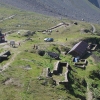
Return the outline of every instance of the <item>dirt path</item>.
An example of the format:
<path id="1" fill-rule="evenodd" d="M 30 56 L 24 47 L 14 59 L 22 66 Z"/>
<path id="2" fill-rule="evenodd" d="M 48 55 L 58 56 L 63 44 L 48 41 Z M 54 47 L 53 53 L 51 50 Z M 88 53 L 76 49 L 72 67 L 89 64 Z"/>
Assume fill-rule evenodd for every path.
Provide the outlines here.
<path id="1" fill-rule="evenodd" d="M 6 70 L 12 62 L 13 62 L 16 57 L 20 52 L 19 50 L 16 54 L 15 52 L 14 54 L 6 64 L 0 68 L 0 73 Z"/>
<path id="2" fill-rule="evenodd" d="M 93 24 L 89 24 L 92 26 L 92 32 L 95 33 L 96 31 L 96 29 L 94 25 Z"/>
<path id="3" fill-rule="evenodd" d="M 90 90 L 88 84 L 87 85 L 87 100 L 93 100 L 92 92 Z"/>
<path id="4" fill-rule="evenodd" d="M 10 44 L 9 46 L 8 43 L 9 42 L 0 44 L 2 47 L 3 48 L 10 49 L 12 53 L 14 53 L 10 59 L 8 60 L 6 64 L 0 67 L 0 73 L 6 70 L 12 62 L 13 62 L 17 55 L 21 53 L 21 51 L 19 51 L 17 47 L 16 49 L 11 47 L 10 48 Z M 23 40 L 19 40 L 21 41 L 16 41 L 16 45 L 18 46 L 18 43 L 21 42 L 21 44 Z"/>

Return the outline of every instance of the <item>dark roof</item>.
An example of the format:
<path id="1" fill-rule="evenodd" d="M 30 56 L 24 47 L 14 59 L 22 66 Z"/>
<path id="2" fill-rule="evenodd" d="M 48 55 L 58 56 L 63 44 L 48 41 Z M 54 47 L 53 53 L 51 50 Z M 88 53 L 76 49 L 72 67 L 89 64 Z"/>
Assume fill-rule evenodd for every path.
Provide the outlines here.
<path id="1" fill-rule="evenodd" d="M 59 58 L 59 54 L 58 54 L 54 52 L 47 52 L 50 57 L 57 59 Z"/>
<path id="2" fill-rule="evenodd" d="M 5 35 L 1 33 L 1 32 L 0 30 L 0 37 L 4 36 Z"/>
<path id="3" fill-rule="evenodd" d="M 80 57 L 83 53 L 84 55 L 84 53 L 86 50 L 88 46 L 88 42 L 87 44 L 85 41 L 81 41 L 75 45 L 74 46 L 68 53 L 70 54 L 70 53 L 74 51 L 78 53 Z"/>
<path id="4" fill-rule="evenodd" d="M 2 33 L 0 33 L 0 36 L 2 36 Z"/>

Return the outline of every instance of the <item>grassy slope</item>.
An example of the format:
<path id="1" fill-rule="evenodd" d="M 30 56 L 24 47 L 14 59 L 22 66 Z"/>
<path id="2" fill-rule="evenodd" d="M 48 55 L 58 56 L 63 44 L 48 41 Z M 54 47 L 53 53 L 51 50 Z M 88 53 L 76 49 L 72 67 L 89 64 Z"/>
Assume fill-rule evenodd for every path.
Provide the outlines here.
<path id="1" fill-rule="evenodd" d="M 39 30 L 47 28 L 52 26 L 59 22 L 59 20 L 60 19 L 51 17 L 40 15 L 42 14 L 39 14 L 28 12 L 23 11 L 19 10 L 19 11 L 14 8 L 9 7 L 7 6 L 8 8 L 5 7 L 5 5 L 3 6 L 1 6 L 0 13 L 1 13 L 0 18 L 1 20 L 9 17 L 10 16 L 15 15 L 15 17 L 9 20 L 8 20 L 1 22 L 0 26 L 3 31 L 11 30 L 14 29 L 12 30 L 19 29 L 26 29 L 36 31 L 34 30 Z M 17 26 L 20 25 L 20 27 Z"/>
<path id="2" fill-rule="evenodd" d="M 91 29 L 91 26 L 87 23 L 78 22 L 79 25 L 73 25 L 72 23 L 70 27 L 66 27 L 58 28 L 58 32 L 56 32 L 56 30 L 53 31 L 51 35 L 43 34 L 40 32 L 36 32 L 36 34 L 32 37 L 33 41 L 29 41 L 25 42 L 26 43 L 21 42 L 21 46 L 17 48 L 8 48 L 10 49 L 12 54 L 10 58 L 14 56 L 13 55 L 19 51 L 20 51 L 20 55 L 19 53 L 14 60 L 9 66 L 10 67 L 0 74 L 0 94 L 2 99 L 1 100 L 40 100 L 41 98 L 44 100 L 59 100 L 57 99 L 66 100 L 79 100 L 72 94 L 74 93 L 70 94 L 67 90 L 67 92 L 61 89 L 63 87 L 58 86 L 56 87 L 52 87 L 50 84 L 46 86 L 41 85 L 42 81 L 37 80 L 37 77 L 41 75 L 43 70 L 43 68 L 50 67 L 52 70 L 54 62 L 56 62 L 56 60 L 54 60 L 46 59 L 46 57 L 42 57 L 38 55 L 35 53 L 26 52 L 23 50 L 30 50 L 34 44 L 37 44 L 40 48 L 45 49 L 51 49 L 52 44 L 48 43 L 43 42 L 43 40 L 44 38 L 49 36 L 54 38 L 54 42 L 53 44 L 58 44 L 59 46 L 62 44 L 72 47 L 71 43 L 77 42 L 81 39 L 85 38 L 86 37 L 94 37 L 94 35 L 88 34 L 82 34 L 80 33 L 80 29 L 83 28 Z M 12 19 L 6 20 L 0 23 L 0 26 L 3 32 L 5 32 L 11 30 L 24 30 L 22 29 L 35 31 L 37 30 L 46 29 L 51 27 L 63 21 L 67 23 L 72 22 L 66 19 L 59 20 L 61 19 L 45 16 L 38 14 L 29 12 L 19 11 L 15 9 L 12 10 L 10 7 L 6 8 L 7 7 L 2 6 L 0 10 L 0 18 L 5 18 L 7 17 L 15 14 L 16 16 Z M 78 74 L 77 74 L 79 78 L 86 78 L 88 82 L 89 81 L 92 81 L 87 78 L 91 70 L 95 69 L 95 65 L 93 61 L 93 58 L 89 57 L 88 59 L 89 63 L 86 69 L 86 70 L 77 69 Z M 12 39 L 16 40 L 16 42 L 25 39 L 25 37 L 18 36 L 15 31 L 15 33 L 8 35 L 7 39 L 8 41 Z M 60 60 L 65 62 L 65 61 L 69 62 L 72 66 L 70 59 L 71 61 L 71 57 L 69 56 L 67 56 L 61 55 L 62 60 Z M 7 84 L 9 85 L 4 85 L 4 81 L 8 79 L 8 78 L 12 78 L 14 81 L 14 82 Z M 27 65 L 29 65 L 33 68 L 30 70 L 26 70 L 23 68 Z M 10 59 L 7 61 L 3 61 L 5 62 L 0 63 L 0 66 L 2 66 L 10 61 Z M 76 90 L 73 91 L 81 93 L 80 92 Z M 18 25 L 21 25 L 21 27 L 18 27 Z M 75 69 L 73 65 L 72 67 Z M 5 13 L 1 13 L 4 12 L 5 10 Z M 67 37 L 67 42 L 66 40 Z M 3 47 L 2 45 L 1 48 Z M 4 50 L 6 49 L 5 47 Z"/>

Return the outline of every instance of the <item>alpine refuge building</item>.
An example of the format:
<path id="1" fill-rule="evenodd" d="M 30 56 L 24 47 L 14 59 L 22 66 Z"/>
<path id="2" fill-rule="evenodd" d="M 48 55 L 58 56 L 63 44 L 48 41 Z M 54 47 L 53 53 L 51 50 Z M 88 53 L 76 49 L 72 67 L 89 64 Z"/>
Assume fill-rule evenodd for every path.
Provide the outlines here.
<path id="1" fill-rule="evenodd" d="M 73 55 L 71 56 L 82 58 L 86 53 L 88 45 L 89 44 L 84 41 L 81 41 L 79 42 L 73 46 L 73 48 L 67 53 L 69 54 Z"/>

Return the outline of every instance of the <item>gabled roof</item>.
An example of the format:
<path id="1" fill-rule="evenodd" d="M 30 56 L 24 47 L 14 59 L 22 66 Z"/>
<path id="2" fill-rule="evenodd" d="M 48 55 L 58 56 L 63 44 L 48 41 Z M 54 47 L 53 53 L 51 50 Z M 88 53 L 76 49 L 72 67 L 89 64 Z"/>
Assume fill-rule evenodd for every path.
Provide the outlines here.
<path id="1" fill-rule="evenodd" d="M 68 53 L 70 54 L 71 52 L 75 51 L 76 52 L 81 56 L 86 50 L 88 46 L 88 42 L 87 44 L 85 41 L 81 41 L 75 45 L 74 46 Z"/>

